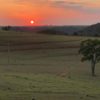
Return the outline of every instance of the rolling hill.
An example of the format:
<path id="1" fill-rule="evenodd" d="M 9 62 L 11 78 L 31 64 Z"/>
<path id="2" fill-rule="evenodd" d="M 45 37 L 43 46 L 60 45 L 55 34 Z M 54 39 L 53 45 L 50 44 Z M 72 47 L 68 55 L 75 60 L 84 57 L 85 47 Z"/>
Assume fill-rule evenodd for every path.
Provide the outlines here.
<path id="1" fill-rule="evenodd" d="M 87 27 L 84 29 L 78 32 L 78 34 L 85 36 L 100 36 L 100 23 L 96 23 L 98 24 L 94 24 L 88 27 Z"/>
<path id="2" fill-rule="evenodd" d="M 80 26 L 82 25 L 78 26 L 77 25 L 75 26 L 30 26 L 32 27 L 28 26 L 22 26 L 21 27 L 19 26 L 14 27 L 12 25 L 10 29 L 11 30 L 19 32 L 26 32 L 37 33 L 50 34 L 54 35 L 52 34 L 56 35 L 54 34 L 59 35 L 57 34 L 62 35 L 74 35 L 89 36 L 100 36 L 100 23 L 98 23 L 88 26 Z"/>
<path id="3" fill-rule="evenodd" d="M 50 34 L 54 34 L 67 35 L 71 35 L 78 31 L 82 30 L 88 26 L 79 26 L 75 25 L 77 26 L 13 26 L 15 27 L 11 26 L 10 30 L 16 31 L 19 32 L 30 32 L 39 33 Z M 2 30 L 2 27 L 1 28 Z"/>

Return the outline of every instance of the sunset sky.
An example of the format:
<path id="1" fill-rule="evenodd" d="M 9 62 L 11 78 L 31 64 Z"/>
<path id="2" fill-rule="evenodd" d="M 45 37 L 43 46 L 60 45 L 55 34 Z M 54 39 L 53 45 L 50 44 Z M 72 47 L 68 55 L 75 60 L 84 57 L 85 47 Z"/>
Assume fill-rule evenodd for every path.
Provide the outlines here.
<path id="1" fill-rule="evenodd" d="M 35 23 L 32 25 L 88 25 L 93 24 L 99 22 L 100 22 L 100 0 L 0 0 L 0 26 L 5 25 L 11 25 L 18 26 L 31 25 L 30 21 L 33 20 Z"/>

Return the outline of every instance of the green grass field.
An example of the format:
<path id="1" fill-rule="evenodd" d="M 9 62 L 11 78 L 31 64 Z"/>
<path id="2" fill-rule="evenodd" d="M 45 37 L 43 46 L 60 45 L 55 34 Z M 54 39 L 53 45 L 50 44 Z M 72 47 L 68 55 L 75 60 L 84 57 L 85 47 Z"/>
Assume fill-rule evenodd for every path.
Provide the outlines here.
<path id="1" fill-rule="evenodd" d="M 0 100 L 32 100 L 33 97 L 37 100 L 100 100 L 100 64 L 97 64 L 96 68 L 96 72 L 97 76 L 93 78 L 91 75 L 90 64 L 89 62 L 85 62 L 83 63 L 80 61 L 81 57 L 78 53 L 79 47 L 81 41 L 90 38 L 94 38 L 92 37 L 76 37 L 72 36 L 56 35 L 36 34 L 36 33 L 15 32 L 11 31 L 7 32 L 3 31 L 0 31 Z M 9 48 L 9 53 L 8 51 Z"/>

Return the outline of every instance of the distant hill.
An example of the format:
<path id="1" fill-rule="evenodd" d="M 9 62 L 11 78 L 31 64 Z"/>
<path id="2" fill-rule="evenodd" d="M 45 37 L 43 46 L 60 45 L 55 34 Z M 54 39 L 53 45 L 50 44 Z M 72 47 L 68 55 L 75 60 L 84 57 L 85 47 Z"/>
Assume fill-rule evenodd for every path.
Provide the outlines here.
<path id="1" fill-rule="evenodd" d="M 98 24 L 94 24 L 90 26 L 89 26 L 82 30 L 77 32 L 77 34 L 79 34 L 85 36 L 100 36 L 100 23 L 96 23 Z"/>
<path id="2" fill-rule="evenodd" d="M 78 31 L 82 30 L 87 27 L 85 26 L 23 26 L 19 27 L 21 26 L 17 26 L 15 27 L 11 26 L 10 30 L 18 31 L 25 32 L 32 32 L 39 33 L 50 34 L 54 34 L 67 35 L 72 35 Z"/>
<path id="3" fill-rule="evenodd" d="M 98 24 L 94 24 L 89 26 L 76 26 L 78 25 L 74 26 L 23 26 L 19 27 L 21 26 L 17 26 L 15 27 L 11 26 L 10 30 L 16 31 L 27 32 L 37 33 L 48 34 L 53 34 L 68 35 L 74 35 L 89 36 L 100 36 L 100 23 L 96 23 Z M 1 30 L 3 28 L 1 27 L 0 27 Z"/>
<path id="4" fill-rule="evenodd" d="M 38 33 L 50 34 L 54 34 L 67 35 L 72 35 L 78 31 L 82 30 L 83 29 L 87 27 L 85 26 L 50 26 L 52 27 L 46 27 L 41 29 L 43 30 L 38 30 Z"/>

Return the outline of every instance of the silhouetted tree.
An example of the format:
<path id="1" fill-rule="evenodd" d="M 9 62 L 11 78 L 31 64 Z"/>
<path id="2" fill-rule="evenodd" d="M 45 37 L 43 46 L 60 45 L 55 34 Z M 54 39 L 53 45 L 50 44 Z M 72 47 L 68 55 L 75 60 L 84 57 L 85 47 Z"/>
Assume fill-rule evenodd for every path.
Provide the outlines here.
<path id="1" fill-rule="evenodd" d="M 2 27 L 2 30 L 9 31 L 11 28 L 11 26 L 6 26 Z"/>
<path id="2" fill-rule="evenodd" d="M 62 33 L 54 29 L 45 29 L 40 31 L 39 32 L 39 33 L 48 34 L 55 34 L 53 35 L 58 34 Z"/>
<path id="3" fill-rule="evenodd" d="M 89 39 L 88 40 L 82 41 L 80 47 L 79 53 L 83 55 L 82 57 L 82 61 L 83 61 L 87 60 L 91 62 L 91 64 L 92 76 L 95 76 L 95 68 L 96 62 L 97 64 L 100 60 L 100 40 L 96 40 L 95 38 L 95 40 Z"/>
<path id="4" fill-rule="evenodd" d="M 94 34 L 95 37 L 98 37 L 100 35 L 98 34 Z"/>
<path id="5" fill-rule="evenodd" d="M 73 35 L 76 36 L 79 34 L 76 32 L 74 32 Z"/>

